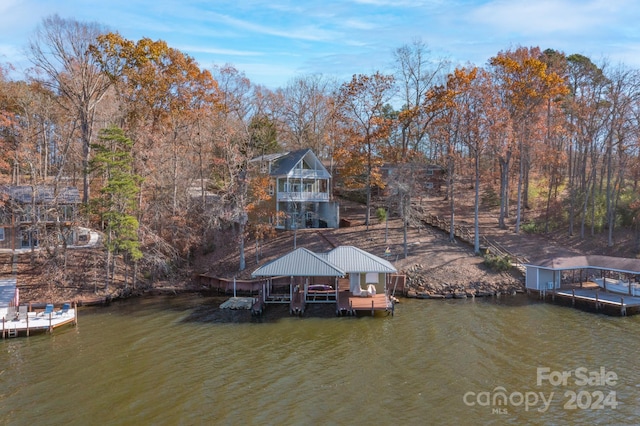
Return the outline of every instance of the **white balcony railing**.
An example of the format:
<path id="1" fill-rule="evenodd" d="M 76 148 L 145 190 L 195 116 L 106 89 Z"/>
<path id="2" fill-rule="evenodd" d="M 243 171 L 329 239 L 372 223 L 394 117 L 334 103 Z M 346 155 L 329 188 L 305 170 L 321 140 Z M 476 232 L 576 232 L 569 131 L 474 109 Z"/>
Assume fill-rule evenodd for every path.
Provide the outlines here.
<path id="1" fill-rule="evenodd" d="M 305 202 L 318 202 L 329 201 L 329 193 L 323 192 L 278 192 L 277 197 L 277 201 Z"/>

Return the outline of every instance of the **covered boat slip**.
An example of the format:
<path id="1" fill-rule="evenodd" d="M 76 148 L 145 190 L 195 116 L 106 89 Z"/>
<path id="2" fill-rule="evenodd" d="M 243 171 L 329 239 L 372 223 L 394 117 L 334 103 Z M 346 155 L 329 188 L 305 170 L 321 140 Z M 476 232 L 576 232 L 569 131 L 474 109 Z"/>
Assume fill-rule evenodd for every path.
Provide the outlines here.
<path id="1" fill-rule="evenodd" d="M 262 266 L 252 273 L 252 277 L 265 277 L 261 294 L 262 304 L 277 303 L 288 303 L 292 314 L 303 314 L 308 303 L 327 303 L 335 305 L 337 314 L 353 314 L 359 311 L 373 312 L 383 310 L 393 313 L 393 304 L 388 294 L 388 274 L 398 272 L 389 262 L 354 247 L 342 246 L 334 249 L 328 253 L 317 254 L 303 248 L 297 249 Z M 288 282 L 283 281 L 288 276 Z"/>
<path id="2" fill-rule="evenodd" d="M 633 259 L 594 255 L 590 256 L 562 257 L 543 260 L 534 264 L 526 264 L 526 287 L 528 291 L 538 292 L 541 298 L 546 299 L 550 297 L 553 302 L 557 298 L 571 301 L 572 306 L 581 305 L 593 306 L 597 310 L 606 310 L 618 312 L 622 315 L 640 313 L 640 286 L 637 282 L 640 272 L 640 259 Z"/>
<path id="3" fill-rule="evenodd" d="M 617 313 L 621 315 L 633 314 L 640 312 L 640 297 L 629 296 L 603 291 L 598 287 L 589 288 L 585 286 L 581 288 L 562 288 L 550 294 L 552 301 L 556 297 L 561 298 L 567 301 L 571 301 L 573 307 L 577 304 L 583 304 L 590 307 L 592 306 L 598 311 Z"/>

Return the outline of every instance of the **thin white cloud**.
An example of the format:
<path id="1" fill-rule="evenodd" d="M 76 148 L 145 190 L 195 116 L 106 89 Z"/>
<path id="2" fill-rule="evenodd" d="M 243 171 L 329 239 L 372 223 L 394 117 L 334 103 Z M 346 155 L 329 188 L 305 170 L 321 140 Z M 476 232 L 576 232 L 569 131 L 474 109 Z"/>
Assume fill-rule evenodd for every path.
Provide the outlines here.
<path id="1" fill-rule="evenodd" d="M 364 21 L 360 19 L 347 19 L 343 24 L 343 26 L 350 29 L 361 30 L 372 30 L 376 28 L 378 26 L 370 22 Z"/>
<path id="2" fill-rule="evenodd" d="M 243 50 L 239 50 L 219 48 L 202 46 L 190 45 L 182 45 L 182 46 L 175 47 L 180 50 L 184 50 L 190 52 L 204 53 L 209 54 L 220 55 L 237 56 L 241 57 L 252 56 L 263 56 L 266 54 L 264 52 Z"/>
<path id="3" fill-rule="evenodd" d="M 524 0 L 495 0 L 486 3 L 472 10 L 468 16 L 468 21 L 490 28 L 496 32 L 538 35 L 565 33 L 584 33 L 614 23 L 620 13 L 624 13 L 624 9 L 619 7 L 619 2 L 599 0 L 592 1 L 572 0 L 540 0 L 536 1 Z"/>
<path id="4" fill-rule="evenodd" d="M 284 38 L 314 41 L 321 41 L 335 38 L 338 34 L 317 27 L 308 25 L 304 26 L 293 26 L 293 28 L 280 29 L 272 26 L 268 26 L 222 14 L 214 13 L 209 13 L 212 21 L 228 25 L 241 30 L 245 30 L 254 33 Z"/>
<path id="5" fill-rule="evenodd" d="M 413 0 L 353 0 L 354 3 L 359 4 L 371 6 L 382 7 L 407 7 L 416 8 L 420 7 L 431 6 L 442 3 L 442 1 L 436 0 L 421 1 Z"/>

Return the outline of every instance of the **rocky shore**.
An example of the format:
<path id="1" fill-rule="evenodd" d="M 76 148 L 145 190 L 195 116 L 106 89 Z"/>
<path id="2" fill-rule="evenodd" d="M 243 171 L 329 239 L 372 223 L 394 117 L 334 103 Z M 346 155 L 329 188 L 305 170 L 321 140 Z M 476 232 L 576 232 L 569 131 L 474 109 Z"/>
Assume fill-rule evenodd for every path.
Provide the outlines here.
<path id="1" fill-rule="evenodd" d="M 408 289 L 406 296 L 411 298 L 440 299 L 478 297 L 486 297 L 504 295 L 513 295 L 524 292 L 524 284 L 523 279 L 511 274 L 498 274 L 487 280 L 489 274 L 477 280 L 460 270 L 453 273 L 447 279 L 440 273 L 432 268 L 428 269 L 419 263 L 405 270 Z"/>

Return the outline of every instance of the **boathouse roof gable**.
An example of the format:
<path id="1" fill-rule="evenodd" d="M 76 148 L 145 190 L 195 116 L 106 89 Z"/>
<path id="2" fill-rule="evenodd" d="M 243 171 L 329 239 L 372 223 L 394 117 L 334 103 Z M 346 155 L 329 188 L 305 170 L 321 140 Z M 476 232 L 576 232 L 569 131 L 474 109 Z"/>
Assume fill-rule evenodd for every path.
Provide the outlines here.
<path id="1" fill-rule="evenodd" d="M 332 264 L 322 257 L 312 252 L 305 248 L 299 248 L 260 267 L 252 273 L 252 277 L 267 276 L 337 276 L 341 277 L 346 275 L 345 271 Z"/>
<path id="2" fill-rule="evenodd" d="M 258 268 L 252 273 L 252 277 L 265 276 L 344 276 L 348 273 L 396 273 L 397 269 L 388 261 L 358 248 L 351 246 L 339 246 L 326 253 L 314 253 L 305 248 L 299 248 Z"/>
<path id="3" fill-rule="evenodd" d="M 396 273 L 397 269 L 392 264 L 386 260 L 353 246 L 339 246 L 325 254 L 329 262 L 339 267 L 349 273 L 357 272 L 360 273 Z"/>
<path id="4" fill-rule="evenodd" d="M 543 269 L 554 270 L 593 269 L 598 269 L 615 271 L 636 274 L 640 274 L 640 259 L 614 257 L 612 256 L 590 255 L 585 256 L 557 257 L 543 260 L 534 264 L 525 264 L 526 267 L 535 267 Z"/>

